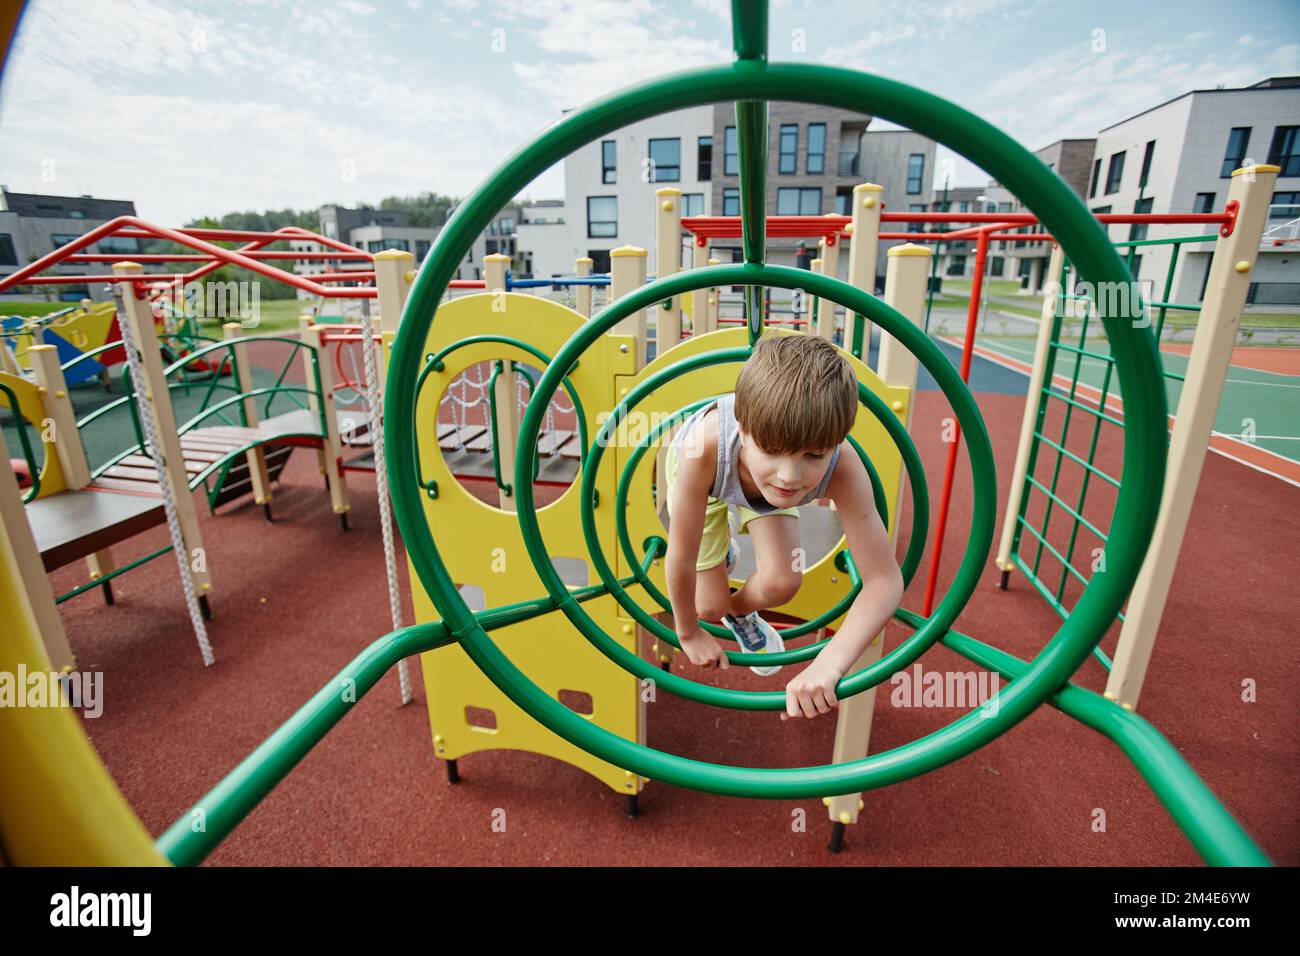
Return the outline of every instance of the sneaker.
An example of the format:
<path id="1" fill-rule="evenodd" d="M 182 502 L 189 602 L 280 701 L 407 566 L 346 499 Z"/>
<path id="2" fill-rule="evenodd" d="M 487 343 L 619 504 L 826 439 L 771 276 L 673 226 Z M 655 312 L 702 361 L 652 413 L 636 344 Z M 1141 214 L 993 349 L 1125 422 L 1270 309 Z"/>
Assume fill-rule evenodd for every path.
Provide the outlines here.
<path id="1" fill-rule="evenodd" d="M 744 653 L 773 653 L 786 650 L 783 641 L 778 631 L 760 617 L 756 611 L 740 619 L 728 614 L 722 620 L 735 636 Z M 782 669 L 781 665 L 750 667 L 756 675 L 765 677 L 774 675 Z"/>
<path id="2" fill-rule="evenodd" d="M 739 543 L 737 537 L 731 536 L 725 561 L 727 573 L 730 575 L 733 572 L 738 560 L 739 552 Z"/>

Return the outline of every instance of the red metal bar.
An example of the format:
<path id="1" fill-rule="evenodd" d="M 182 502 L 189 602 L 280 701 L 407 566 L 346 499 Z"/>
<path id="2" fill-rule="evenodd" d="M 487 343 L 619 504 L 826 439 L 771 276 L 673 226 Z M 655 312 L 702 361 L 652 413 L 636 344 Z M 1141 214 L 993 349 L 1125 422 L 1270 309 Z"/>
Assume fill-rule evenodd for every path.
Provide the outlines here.
<path id="1" fill-rule="evenodd" d="M 1032 213 L 930 212 L 882 212 L 881 222 L 986 224 L 1001 223 L 1009 226 L 1038 225 L 1039 219 Z M 839 237 L 851 221 L 850 217 L 839 215 L 819 216 L 772 216 L 767 219 L 769 237 Z M 1121 224 L 1194 224 L 1231 226 L 1236 218 L 1230 210 L 1220 213 L 1174 214 L 1103 214 L 1095 216 L 1099 222 Z M 740 218 L 736 216 L 700 216 L 682 218 L 682 227 L 696 236 L 706 238 L 740 238 Z"/>
<path id="2" fill-rule="evenodd" d="M 954 432 L 948 450 L 933 549 L 927 578 L 923 608 L 923 614 L 929 617 L 933 608 L 938 572 L 942 552 L 961 435 L 960 426 L 954 417 L 952 421 Z M 969 383 L 969 377 L 973 356 L 973 344 L 980 307 L 989 246 L 988 230 L 980 233 L 977 239 L 977 247 L 960 372 L 963 382 Z"/>
<path id="3" fill-rule="evenodd" d="M 76 285 L 92 283 L 103 283 L 128 282 L 141 284 L 155 282 L 169 284 L 184 278 L 184 274 L 149 274 L 119 275 L 112 273 L 93 275 L 66 275 L 36 276 L 25 279 L 21 285 Z"/>
<path id="4" fill-rule="evenodd" d="M 251 258 L 266 260 L 362 260 L 369 262 L 374 259 L 370 254 L 363 252 L 344 253 L 339 251 L 321 252 L 300 252 L 288 250 L 266 250 L 249 249 L 240 251 Z M 130 261 L 141 263 L 184 262 L 211 262 L 211 256 L 196 253 L 174 254 L 129 254 Z M 81 254 L 70 254 L 62 260 L 66 263 L 114 263 L 123 261 L 124 254 Z"/>

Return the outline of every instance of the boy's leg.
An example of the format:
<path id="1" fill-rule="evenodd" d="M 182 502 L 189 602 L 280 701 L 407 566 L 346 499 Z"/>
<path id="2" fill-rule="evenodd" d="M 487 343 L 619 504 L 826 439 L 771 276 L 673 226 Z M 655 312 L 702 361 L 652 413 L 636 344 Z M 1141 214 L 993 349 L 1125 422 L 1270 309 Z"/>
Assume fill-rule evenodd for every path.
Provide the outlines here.
<path id="1" fill-rule="evenodd" d="M 696 567 L 697 572 L 695 602 L 698 616 L 706 620 L 716 622 L 731 611 L 729 578 L 726 566 L 726 556 L 730 538 L 730 528 L 728 522 L 728 508 L 725 502 L 709 497 L 707 501 Z M 671 448 L 666 456 L 665 495 L 671 525 L 671 493 L 676 477 L 676 448 Z M 669 527 L 669 537 L 673 533 Z"/>
<path id="2" fill-rule="evenodd" d="M 797 513 L 780 512 L 752 518 L 746 525 L 755 547 L 756 571 L 732 597 L 732 614 L 742 617 L 754 611 L 777 607 L 793 599 L 802 583 L 802 570 L 796 570 L 796 559 L 800 543 Z"/>

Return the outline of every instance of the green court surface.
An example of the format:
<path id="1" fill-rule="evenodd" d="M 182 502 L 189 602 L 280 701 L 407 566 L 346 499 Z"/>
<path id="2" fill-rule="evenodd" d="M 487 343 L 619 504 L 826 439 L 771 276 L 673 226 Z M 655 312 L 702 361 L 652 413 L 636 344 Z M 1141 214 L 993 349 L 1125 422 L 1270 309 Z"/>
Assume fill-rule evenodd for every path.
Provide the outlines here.
<path id="1" fill-rule="evenodd" d="M 1230 365 L 1215 421 L 1214 430 L 1217 434 L 1247 442 L 1294 462 L 1300 461 L 1300 376 Z M 1107 386 L 1107 370 L 1112 364 L 1104 358 L 1076 354 L 1063 348 L 1057 352 L 1054 370 L 1056 385 L 1068 387 L 1075 374 L 1077 360 L 1079 383 L 1097 390 Z M 1034 340 L 1028 337 L 977 336 L 976 346 L 1027 366 L 1033 362 Z M 1162 350 L 1161 355 L 1166 373 L 1166 391 L 1171 413 L 1175 413 L 1188 360 L 1184 355 Z M 1101 357 L 1110 354 L 1105 338 L 1090 338 L 1082 348 Z M 1112 371 L 1108 385 L 1108 396 L 1122 397 Z M 1078 339 L 1066 343 L 1077 349 Z"/>

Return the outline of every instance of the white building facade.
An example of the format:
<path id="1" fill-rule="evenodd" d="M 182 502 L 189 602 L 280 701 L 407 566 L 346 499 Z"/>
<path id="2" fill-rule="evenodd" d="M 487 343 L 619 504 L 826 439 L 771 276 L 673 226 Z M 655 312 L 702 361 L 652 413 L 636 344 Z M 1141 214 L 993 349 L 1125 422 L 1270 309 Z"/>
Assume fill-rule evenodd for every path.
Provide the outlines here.
<path id="1" fill-rule="evenodd" d="M 1086 202 L 1094 213 L 1170 213 L 1223 212 L 1233 170 L 1254 163 L 1280 165 L 1269 223 L 1275 229 L 1300 216 L 1300 77 L 1278 77 L 1245 88 L 1193 91 L 1099 131 Z M 1300 305 L 1300 257 L 1294 244 L 1275 245 L 1268 240 L 1262 246 L 1247 302 L 1256 305 Z M 1212 242 L 1185 243 L 1175 265 L 1169 301 L 1190 304 L 1200 303 L 1209 269 Z M 1151 281 L 1156 301 L 1164 294 L 1173 249 L 1167 245 L 1135 248 L 1132 270 L 1139 281 Z M 1137 227 L 1115 225 L 1108 228 L 1112 241 L 1215 234 L 1215 228 L 1180 225 Z"/>

